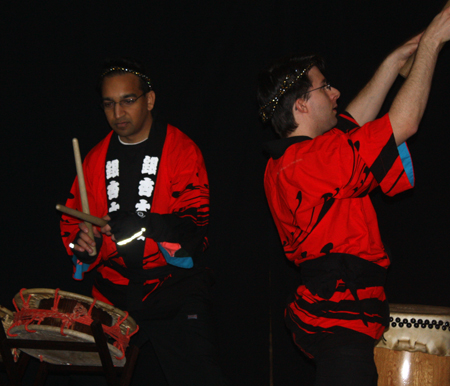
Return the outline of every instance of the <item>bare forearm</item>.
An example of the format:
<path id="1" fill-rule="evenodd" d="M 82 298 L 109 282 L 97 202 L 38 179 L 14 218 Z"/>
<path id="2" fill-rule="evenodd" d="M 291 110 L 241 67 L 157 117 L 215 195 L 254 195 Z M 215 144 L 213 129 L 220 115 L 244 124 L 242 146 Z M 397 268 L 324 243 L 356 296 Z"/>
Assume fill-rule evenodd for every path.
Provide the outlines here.
<path id="1" fill-rule="evenodd" d="M 389 56 L 380 66 L 374 75 L 368 83 L 358 94 L 352 102 L 348 106 L 346 110 L 350 113 L 361 126 L 375 119 L 379 112 L 388 92 L 396 78 L 398 74 L 399 66 Z"/>
<path id="2" fill-rule="evenodd" d="M 418 34 L 417 36 L 396 49 L 384 60 L 372 78 L 356 97 L 349 105 L 347 110 L 356 120 L 361 125 L 362 125 L 375 119 L 379 112 L 388 92 L 392 86 L 401 68 L 409 57 L 416 51 L 420 37 Z"/>
<path id="3" fill-rule="evenodd" d="M 436 16 L 425 31 L 420 41 L 416 56 L 411 72 L 394 100 L 389 113 L 394 134 L 397 144 L 402 143 L 411 136 L 416 133 L 423 115 L 427 103 L 434 71 L 438 55 L 444 43 L 450 39 L 450 8 L 448 8 Z"/>
<path id="4" fill-rule="evenodd" d="M 439 45 L 433 44 L 428 45 L 421 44 L 416 55 L 415 61 L 410 74 L 394 100 L 389 112 L 395 138 L 398 145 L 402 143 L 416 133 L 425 110 L 429 95 L 433 75 L 439 51 Z"/>

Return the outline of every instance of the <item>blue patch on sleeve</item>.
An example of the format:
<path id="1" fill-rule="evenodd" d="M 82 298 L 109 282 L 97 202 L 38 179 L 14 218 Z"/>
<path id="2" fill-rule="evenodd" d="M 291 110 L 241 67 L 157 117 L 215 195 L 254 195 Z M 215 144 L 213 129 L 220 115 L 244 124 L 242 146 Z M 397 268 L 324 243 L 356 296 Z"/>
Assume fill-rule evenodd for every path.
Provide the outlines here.
<path id="1" fill-rule="evenodd" d="M 174 257 L 170 256 L 169 252 L 158 242 L 159 249 L 160 249 L 167 263 L 178 267 L 188 269 L 193 267 L 193 261 L 192 257 Z"/>
<path id="2" fill-rule="evenodd" d="M 72 258 L 72 260 L 75 266 L 75 271 L 73 275 L 73 278 L 76 280 L 83 280 L 84 272 L 88 271 L 90 264 L 81 263 L 74 255 Z"/>
<path id="3" fill-rule="evenodd" d="M 414 180 L 414 174 L 413 169 L 412 162 L 408 148 L 405 142 L 403 143 L 397 148 L 403 165 L 403 166 L 408 178 L 411 185 L 412 186 L 414 186 L 415 181 Z"/>

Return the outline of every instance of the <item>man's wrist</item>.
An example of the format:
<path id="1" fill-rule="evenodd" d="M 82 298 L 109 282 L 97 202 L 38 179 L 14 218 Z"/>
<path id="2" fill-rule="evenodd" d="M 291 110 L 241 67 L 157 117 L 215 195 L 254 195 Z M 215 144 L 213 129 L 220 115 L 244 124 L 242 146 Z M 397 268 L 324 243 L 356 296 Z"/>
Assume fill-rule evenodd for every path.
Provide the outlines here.
<path id="1" fill-rule="evenodd" d="M 72 251 L 73 255 L 77 257 L 77 259 L 83 262 L 83 263 L 90 264 L 94 262 L 97 258 L 99 252 L 102 246 L 103 241 L 103 237 L 94 237 L 95 244 L 97 252 L 94 256 L 90 256 L 88 251 L 86 251 L 86 250 L 82 252 L 78 251 L 74 248 L 74 246 L 69 245 Z M 85 232 L 80 230 L 77 234 L 72 244 L 76 244 L 80 238 L 80 235 Z"/>

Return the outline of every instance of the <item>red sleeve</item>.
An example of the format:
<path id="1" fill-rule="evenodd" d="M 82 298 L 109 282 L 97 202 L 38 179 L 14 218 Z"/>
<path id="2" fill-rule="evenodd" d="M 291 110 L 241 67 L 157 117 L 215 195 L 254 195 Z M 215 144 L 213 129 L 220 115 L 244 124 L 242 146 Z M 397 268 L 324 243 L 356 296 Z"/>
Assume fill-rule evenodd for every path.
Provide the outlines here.
<path id="1" fill-rule="evenodd" d="M 83 163 L 83 169 L 86 188 L 88 196 L 89 206 L 91 214 L 98 217 L 104 217 L 107 213 L 106 192 L 104 172 L 104 168 L 106 153 L 112 132 L 108 136 L 91 150 L 86 157 Z M 69 244 L 73 242 L 79 230 L 78 224 L 82 221 L 73 217 L 63 214 L 61 218 L 60 226 L 62 239 L 67 252 L 71 257 L 73 254 Z M 79 193 L 78 178 L 76 177 L 70 191 L 70 196 L 66 202 L 66 206 L 82 211 L 81 201 Z M 101 260 L 111 252 L 111 247 L 108 238 L 104 237 L 101 251 L 98 251 L 98 256 L 96 261 L 90 265 L 89 270 L 93 269 Z"/>
<path id="2" fill-rule="evenodd" d="M 163 242 L 178 243 L 189 252 L 193 254 L 201 252 L 206 246 L 206 231 L 209 220 L 209 184 L 203 157 L 197 146 L 184 134 L 177 129 L 169 125 L 161 164 L 164 169 L 158 172 L 157 189 L 166 191 L 158 191 L 158 197 L 155 197 L 152 209 L 151 223 L 154 230 L 151 236 L 155 241 Z"/>
<path id="3" fill-rule="evenodd" d="M 413 187 L 414 182 L 412 164 L 406 144 L 397 148 L 388 113 L 381 118 L 366 124 L 360 128 L 350 133 L 350 138 L 358 149 L 359 155 L 369 167 L 372 174 L 385 194 L 392 196 Z"/>

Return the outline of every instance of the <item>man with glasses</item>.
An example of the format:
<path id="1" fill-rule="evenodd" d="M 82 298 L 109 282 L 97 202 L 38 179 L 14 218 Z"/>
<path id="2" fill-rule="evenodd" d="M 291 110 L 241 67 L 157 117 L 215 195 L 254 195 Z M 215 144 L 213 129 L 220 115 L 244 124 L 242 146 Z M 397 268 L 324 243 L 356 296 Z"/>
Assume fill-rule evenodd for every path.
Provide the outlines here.
<path id="1" fill-rule="evenodd" d="M 315 360 L 317 367 L 316 386 L 346 385 L 377 386 L 377 372 L 373 357 L 374 342 L 380 338 L 388 322 L 389 311 L 384 291 L 386 270 L 390 262 L 381 240 L 375 212 L 368 194 L 379 185 L 385 194 L 394 195 L 413 186 L 414 182 L 410 160 L 405 141 L 416 132 L 426 105 L 435 64 L 443 43 L 450 39 L 450 8 L 436 16 L 424 33 L 416 37 L 397 49 L 385 59 L 371 80 L 349 105 L 345 113 L 337 116 L 336 109 L 340 92 L 325 80 L 323 61 L 317 56 L 292 56 L 276 63 L 260 75 L 258 97 L 262 119 L 270 124 L 282 138 L 267 145 L 270 156 L 265 173 L 265 188 L 268 201 L 287 258 L 301 268 L 302 282 L 286 308 L 285 317 L 295 342 L 306 355 Z M 387 93 L 405 62 L 415 52 L 416 58 L 410 73 L 385 116 L 375 120 Z"/>
<path id="2" fill-rule="evenodd" d="M 146 374 L 153 385 L 225 385 L 217 362 L 212 322 L 210 288 L 212 280 L 201 260 L 201 254 L 208 244 L 205 236 L 209 214 L 209 185 L 202 154 L 196 145 L 182 132 L 151 115 L 156 99 L 151 82 L 141 64 L 131 60 L 121 59 L 107 63 L 100 78 L 101 105 L 112 132 L 88 153 L 83 165 L 91 214 L 109 221 L 105 227 L 94 229 L 94 240 L 89 235 L 87 225 L 63 214 L 61 225 L 63 241 L 75 264 L 75 278 L 81 279 L 84 272 L 95 270 L 93 297 L 129 312 L 139 325 L 140 329 L 134 343 L 142 347 L 141 353 L 155 354 L 164 375 L 159 381 L 156 373 Z M 81 210 L 78 181 L 75 180 L 66 206 Z M 146 385 L 149 379 L 140 379 Z M 133 384 L 138 382 L 136 375 Z"/>

